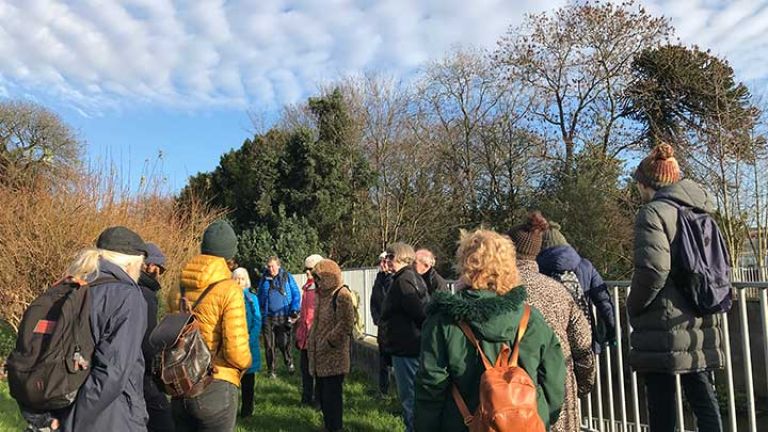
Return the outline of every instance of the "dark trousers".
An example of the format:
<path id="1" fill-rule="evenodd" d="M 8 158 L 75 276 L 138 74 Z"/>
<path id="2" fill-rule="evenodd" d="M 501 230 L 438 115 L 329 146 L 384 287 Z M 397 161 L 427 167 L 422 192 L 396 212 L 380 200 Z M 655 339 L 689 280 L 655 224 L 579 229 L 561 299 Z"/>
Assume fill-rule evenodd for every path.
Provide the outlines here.
<path id="1" fill-rule="evenodd" d="M 342 431 L 343 427 L 343 387 L 344 375 L 337 375 L 335 376 L 316 378 L 316 386 L 319 388 L 320 402 L 325 429 L 330 432 Z"/>
<path id="2" fill-rule="evenodd" d="M 309 367 L 308 350 L 300 350 L 300 365 L 302 377 L 302 395 L 301 402 L 305 404 L 310 404 L 319 403 L 320 399 L 319 390 L 319 386 L 315 386 L 315 378 L 310 374 Z"/>
<path id="3" fill-rule="evenodd" d="M 144 375 L 144 395 L 148 418 L 147 428 L 148 432 L 173 432 L 175 429 L 170 403 L 166 395 L 160 391 L 152 377 Z"/>
<path id="4" fill-rule="evenodd" d="M 692 409 L 697 421 L 698 432 L 722 432 L 723 428 L 717 398 L 709 372 L 699 372 L 680 375 L 682 388 L 687 402 Z M 654 373 L 645 375 L 645 383 L 647 395 L 650 432 L 675 432 L 677 420 L 675 404 L 675 376 L 670 374 L 661 374 Z"/>
<path id="5" fill-rule="evenodd" d="M 235 385 L 226 381 L 214 379 L 200 395 L 193 398 L 173 399 L 171 404 L 177 431 L 182 432 L 234 432 L 236 424 L 238 401 L 238 390 Z"/>
<path id="6" fill-rule="evenodd" d="M 390 380 L 390 369 L 392 365 L 392 359 L 390 355 L 380 352 L 379 353 L 379 390 L 382 395 L 387 395 L 389 390 Z"/>
<path id="7" fill-rule="evenodd" d="M 273 317 L 271 316 L 266 318 L 263 329 L 266 362 L 268 371 L 271 373 L 275 372 L 276 368 L 274 356 L 276 346 L 282 353 L 286 367 L 287 366 L 293 365 L 292 353 L 290 348 L 291 334 L 291 327 L 287 320 L 287 317 Z"/>
<path id="8" fill-rule="evenodd" d="M 241 416 L 246 417 L 251 416 L 253 412 L 254 402 L 255 374 L 253 373 L 247 373 L 242 376 L 240 388 L 241 392 Z"/>

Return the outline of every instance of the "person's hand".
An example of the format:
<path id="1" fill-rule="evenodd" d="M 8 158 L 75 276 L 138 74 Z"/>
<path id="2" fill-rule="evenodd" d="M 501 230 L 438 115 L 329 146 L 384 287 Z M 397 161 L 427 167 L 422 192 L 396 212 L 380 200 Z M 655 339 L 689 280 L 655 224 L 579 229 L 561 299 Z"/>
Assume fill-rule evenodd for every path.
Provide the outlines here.
<path id="1" fill-rule="evenodd" d="M 289 317 L 288 320 L 290 324 L 292 324 L 299 320 L 299 313 L 297 312 L 292 312 Z"/>
<path id="2" fill-rule="evenodd" d="M 51 423 L 51 430 L 58 430 L 60 426 L 60 423 L 58 419 L 54 418 Z"/>

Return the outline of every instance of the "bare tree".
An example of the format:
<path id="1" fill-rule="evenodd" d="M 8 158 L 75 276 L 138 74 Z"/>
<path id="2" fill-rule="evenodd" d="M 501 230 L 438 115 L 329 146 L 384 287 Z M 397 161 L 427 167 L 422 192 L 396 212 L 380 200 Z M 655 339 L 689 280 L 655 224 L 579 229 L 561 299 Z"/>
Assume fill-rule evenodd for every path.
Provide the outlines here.
<path id="1" fill-rule="evenodd" d="M 519 80 L 536 92 L 539 102 L 533 111 L 541 123 L 542 131 L 557 136 L 562 144 L 556 155 L 562 158 L 567 169 L 572 168 L 574 156 L 579 149 L 589 145 L 599 145 L 604 154 L 615 156 L 629 146 L 622 130 L 633 126 L 625 121 L 622 94 L 629 80 L 632 59 L 643 50 L 668 39 L 673 31 L 666 19 L 651 15 L 634 1 L 618 4 L 599 2 L 571 4 L 550 13 L 528 15 L 521 26 L 511 28 L 500 42 L 494 58 L 506 72 L 507 79 L 511 82 Z"/>
<path id="2" fill-rule="evenodd" d="M 80 158 L 82 151 L 82 144 L 73 131 L 57 114 L 38 104 L 24 101 L 2 101 L 0 105 L 0 180 L 26 184 L 43 176 L 57 177 L 73 171 L 80 167 Z"/>

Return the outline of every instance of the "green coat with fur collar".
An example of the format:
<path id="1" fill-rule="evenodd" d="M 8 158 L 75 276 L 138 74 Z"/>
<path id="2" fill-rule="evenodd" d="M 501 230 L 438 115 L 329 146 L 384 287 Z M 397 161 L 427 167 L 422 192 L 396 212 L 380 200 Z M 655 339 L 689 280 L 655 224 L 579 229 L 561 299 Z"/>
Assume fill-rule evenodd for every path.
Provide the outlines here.
<path id="1" fill-rule="evenodd" d="M 485 369 L 478 354 L 456 323 L 458 319 L 468 322 L 481 343 L 484 351 L 491 362 L 495 361 L 503 343 L 513 346 L 526 297 L 525 287 L 517 287 L 501 297 L 488 290 L 465 290 L 455 295 L 448 293 L 436 293 L 428 309 L 428 317 L 422 328 L 420 367 L 416 375 L 415 388 L 415 431 L 466 431 L 467 429 L 451 395 L 451 384 L 456 383 L 469 409 L 474 412 L 479 402 L 478 391 L 480 376 Z M 533 307 L 529 324 L 520 346 L 520 364 L 537 385 L 539 414 L 547 427 L 557 420 L 564 397 L 564 388 L 566 369 L 559 341 L 538 310 Z"/>

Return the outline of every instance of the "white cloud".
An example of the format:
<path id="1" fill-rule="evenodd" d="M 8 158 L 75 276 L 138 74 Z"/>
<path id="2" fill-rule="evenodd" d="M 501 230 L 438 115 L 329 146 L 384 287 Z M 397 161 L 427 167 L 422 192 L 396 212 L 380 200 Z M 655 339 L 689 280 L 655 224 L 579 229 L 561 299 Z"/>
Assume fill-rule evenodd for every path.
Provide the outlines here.
<path id="1" fill-rule="evenodd" d="M 743 81 L 756 81 L 768 77 L 768 12 L 768 0 L 686 0 L 664 1 L 656 0 L 650 3 L 650 10 L 656 13 L 661 13 L 670 18 L 682 42 L 697 45 L 703 49 L 711 49 L 714 54 L 728 60 L 735 69 L 737 79 Z"/>
<path id="2" fill-rule="evenodd" d="M 16 90 L 57 98 L 85 112 L 93 113 L 127 104 L 148 103 L 172 108 L 231 107 L 274 107 L 299 100 L 317 88 L 317 84 L 348 73 L 374 69 L 405 75 L 459 43 L 492 49 L 509 25 L 519 23 L 525 13 L 549 9 L 565 3 L 561 0 L 534 1 L 476 0 L 468 3 L 462 0 L 333 0 L 327 1 L 289 0 L 202 0 L 185 3 L 171 0 L 90 0 L 68 3 L 57 0 L 7 0 L 0 3 L 0 91 L 13 94 Z M 684 42 L 696 43 L 730 59 L 741 79 L 751 80 L 768 77 L 768 5 L 767 1 L 649 0 L 651 10 L 669 16 Z"/>

